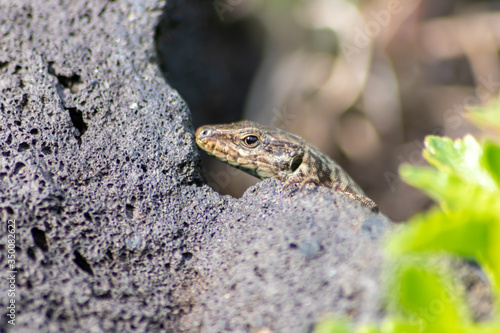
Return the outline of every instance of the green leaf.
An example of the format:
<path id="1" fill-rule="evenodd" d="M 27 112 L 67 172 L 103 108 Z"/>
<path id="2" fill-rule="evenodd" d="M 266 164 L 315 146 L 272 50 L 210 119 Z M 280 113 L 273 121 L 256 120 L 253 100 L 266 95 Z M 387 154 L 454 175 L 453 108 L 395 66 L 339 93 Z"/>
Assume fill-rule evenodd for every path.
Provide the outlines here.
<path id="1" fill-rule="evenodd" d="M 470 257 L 485 253 L 486 247 L 485 243 L 488 237 L 487 232 L 484 227 L 467 218 L 462 214 L 446 214 L 439 210 L 435 209 L 428 213 L 419 215 L 412 219 L 411 223 L 394 235 L 388 244 L 388 250 L 391 255 L 399 256 L 414 252 L 433 252 L 446 250 L 446 251 L 465 256 Z"/>
<path id="2" fill-rule="evenodd" d="M 400 167 L 400 175 L 407 183 L 423 191 L 439 203 L 441 207 L 444 211 L 459 210 L 470 205 L 472 201 L 477 202 L 482 206 L 492 198 L 496 197 L 494 192 L 487 191 L 479 185 L 468 183 L 457 175 L 453 174 L 446 174 L 434 169 L 422 167 L 417 167 L 409 165 L 404 165 Z"/>
<path id="3" fill-rule="evenodd" d="M 425 142 L 426 149 L 422 152 L 425 159 L 438 170 L 444 174 L 453 174 L 463 179 L 467 182 L 478 185 L 490 190 L 498 190 L 498 186 L 489 173 L 484 167 L 481 162 L 481 158 L 483 154 L 482 148 L 476 140 L 471 135 L 466 135 L 463 140 L 459 139 L 453 141 L 449 138 L 445 138 L 434 136 L 426 136 Z"/>
<path id="4" fill-rule="evenodd" d="M 496 182 L 498 187 L 500 187 L 500 147 L 493 143 L 489 141 L 484 143 L 484 151 L 482 161 L 485 168 Z"/>
<path id="5" fill-rule="evenodd" d="M 396 277 L 391 286 L 393 292 L 392 299 L 393 305 L 400 309 L 404 318 L 408 318 L 407 321 L 414 328 L 410 331 L 425 332 L 455 333 L 462 332 L 469 332 L 468 328 L 470 327 L 471 323 L 465 313 L 465 306 L 451 285 L 450 281 L 440 274 L 430 265 L 418 260 L 407 260 L 411 258 L 402 258 L 399 262 L 399 267 Z M 404 324 L 404 321 L 398 324 Z"/>
<path id="6" fill-rule="evenodd" d="M 496 198 L 482 199 L 478 201 L 470 200 L 462 210 L 447 213 L 434 209 L 427 213 L 415 216 L 408 225 L 394 235 L 387 244 L 388 253 L 396 257 L 412 253 L 433 253 L 445 251 L 464 257 L 474 258 L 482 265 L 491 280 L 497 295 L 500 296 L 500 199 Z"/>

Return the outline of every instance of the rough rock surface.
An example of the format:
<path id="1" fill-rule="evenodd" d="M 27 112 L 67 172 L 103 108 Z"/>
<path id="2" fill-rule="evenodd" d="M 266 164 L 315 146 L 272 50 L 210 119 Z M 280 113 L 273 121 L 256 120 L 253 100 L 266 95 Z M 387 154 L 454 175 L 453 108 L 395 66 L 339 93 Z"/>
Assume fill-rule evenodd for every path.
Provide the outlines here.
<path id="1" fill-rule="evenodd" d="M 344 195 L 314 186 L 298 191 L 299 186 L 293 189 L 283 189 L 283 185 L 274 179 L 260 183 L 246 192 L 244 196 L 218 218 L 218 229 L 211 242 L 204 245 L 197 255 L 198 261 L 203 261 L 201 275 L 210 282 L 210 289 L 204 293 L 192 312 L 180 321 L 188 326 L 198 323 L 204 332 L 248 332 L 254 329 L 266 327 L 275 332 L 309 332 L 318 318 L 334 313 L 342 314 L 360 321 L 376 320 L 380 312 L 378 280 L 382 260 L 378 241 L 387 229 L 387 219 L 358 206 Z"/>
<path id="2" fill-rule="evenodd" d="M 21 1 L 0 2 L 0 215 L 2 227 L 0 242 L 0 261 L 3 277 L 10 269 L 7 254 L 6 222 L 13 219 L 16 227 L 16 326 L 9 325 L 6 314 L 8 283 L 0 283 L 0 329 L 22 332 L 180 332 L 245 332 L 267 326 L 275 332 L 306 332 L 323 314 L 331 312 L 362 320 L 376 317 L 379 312 L 377 278 L 381 259 L 377 241 L 388 223 L 382 216 L 373 215 L 340 194 L 307 186 L 304 192 L 293 188 L 285 189 L 277 181 L 269 180 L 248 191 L 241 200 L 220 196 L 202 183 L 199 170 L 199 154 L 195 144 L 188 109 L 180 97 L 162 78 L 155 63 L 153 33 L 164 4 L 160 1 Z"/>

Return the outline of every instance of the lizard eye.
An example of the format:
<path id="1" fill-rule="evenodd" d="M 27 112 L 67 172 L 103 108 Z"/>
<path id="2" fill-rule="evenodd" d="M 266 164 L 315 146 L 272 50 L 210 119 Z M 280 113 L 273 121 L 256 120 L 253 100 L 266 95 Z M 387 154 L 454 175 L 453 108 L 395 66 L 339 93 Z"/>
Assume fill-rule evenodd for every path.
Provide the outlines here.
<path id="1" fill-rule="evenodd" d="M 256 145 L 259 140 L 259 138 L 257 136 L 253 135 L 247 135 L 243 140 L 247 146 L 251 147 Z"/>

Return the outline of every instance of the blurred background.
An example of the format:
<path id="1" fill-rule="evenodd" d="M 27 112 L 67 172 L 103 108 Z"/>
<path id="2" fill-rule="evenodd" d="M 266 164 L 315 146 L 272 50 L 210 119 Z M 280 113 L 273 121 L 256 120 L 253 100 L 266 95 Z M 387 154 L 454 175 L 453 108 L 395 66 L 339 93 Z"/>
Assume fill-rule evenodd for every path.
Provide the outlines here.
<path id="1" fill-rule="evenodd" d="M 476 131 L 462 115 L 468 107 L 483 104 L 496 97 L 500 89 L 500 5 L 499 1 L 417 0 L 218 0 L 212 1 L 190 0 L 169 0 L 156 30 L 157 61 L 168 83 L 180 93 L 190 107 L 195 128 L 203 124 L 224 123 L 245 119 L 276 126 L 298 135 L 318 147 L 345 168 L 387 216 L 396 221 L 403 221 L 416 212 L 429 206 L 432 202 L 418 191 L 403 183 L 397 175 L 400 163 L 425 164 L 421 156 L 422 142 L 427 134 L 444 135 L 456 138 Z M 237 197 L 258 180 L 203 155 L 207 181 L 217 191 Z"/>

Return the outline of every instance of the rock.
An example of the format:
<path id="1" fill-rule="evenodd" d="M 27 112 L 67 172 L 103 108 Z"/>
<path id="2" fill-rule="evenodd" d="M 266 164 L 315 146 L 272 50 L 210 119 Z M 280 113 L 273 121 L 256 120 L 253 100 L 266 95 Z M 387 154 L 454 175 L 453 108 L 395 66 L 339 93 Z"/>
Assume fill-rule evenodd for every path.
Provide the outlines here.
<path id="1" fill-rule="evenodd" d="M 189 112 L 183 100 L 164 80 L 155 64 L 153 33 L 163 6 L 162 1 L 56 1 L 32 2 L 27 0 L 0 3 L 0 213 L 2 224 L 10 220 L 15 226 L 16 314 L 14 327 L 8 323 L 9 317 L 2 315 L 0 329 L 24 332 L 128 332 L 165 331 L 239 332 L 266 327 L 274 331 L 304 332 L 325 313 L 331 312 L 361 320 L 378 317 L 378 275 L 381 259 L 378 241 L 388 223 L 384 217 L 374 215 L 340 194 L 308 186 L 305 191 L 288 190 L 275 180 L 266 181 L 249 190 L 241 200 L 221 196 L 202 183 L 199 167 L 199 153 L 195 145 Z M 13 270 L 8 259 L 8 240 L 3 236 L 0 241 L 0 262 L 4 273 Z M 0 299 L 0 308 L 5 309 L 10 299 L 4 296 Z M 7 295 L 8 283 L 1 283 L 1 295 Z"/>
<path id="2" fill-rule="evenodd" d="M 197 256 L 207 263 L 201 274 L 209 286 L 191 313 L 181 320 L 186 327 L 197 321 L 202 332 L 247 332 L 251 329 L 269 328 L 274 332 L 309 332 L 314 323 L 328 314 L 345 315 L 359 321 L 376 320 L 381 312 L 378 278 L 382 261 L 380 246 L 374 238 L 376 234 L 373 230 L 387 229 L 388 223 L 387 219 L 355 204 L 345 195 L 333 192 L 326 188 L 310 187 L 294 195 L 294 191 L 283 190 L 283 185 L 275 180 L 266 180 L 245 193 L 232 209 L 222 214 L 218 222 L 218 230 L 211 243 L 204 245 Z"/>

